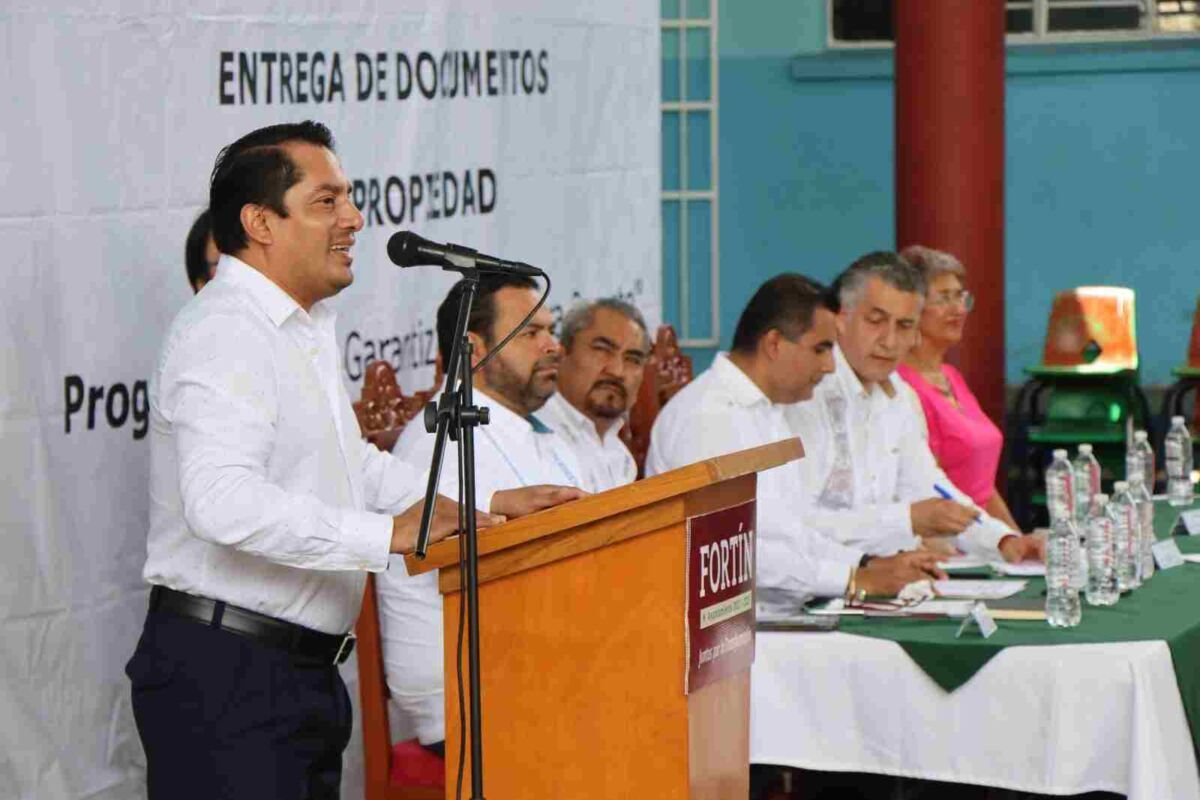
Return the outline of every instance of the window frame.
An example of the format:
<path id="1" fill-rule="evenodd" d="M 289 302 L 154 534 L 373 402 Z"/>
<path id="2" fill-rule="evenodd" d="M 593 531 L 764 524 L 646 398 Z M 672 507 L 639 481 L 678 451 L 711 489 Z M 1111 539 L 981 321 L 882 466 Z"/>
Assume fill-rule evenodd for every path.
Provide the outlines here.
<path id="1" fill-rule="evenodd" d="M 1152 42 L 1200 39 L 1200 30 L 1188 31 L 1163 31 L 1153 30 L 1158 14 L 1158 0 L 1145 0 L 1147 12 L 1143 18 L 1143 26 L 1136 30 L 1048 31 L 1048 23 L 1051 0 L 1005 0 L 1006 11 L 1021 8 L 1031 8 L 1033 13 L 1033 31 L 1026 33 L 1006 33 L 1006 45 L 1028 46 L 1088 43 L 1109 43 Z M 894 48 L 894 40 L 873 40 L 851 41 L 837 39 L 834 34 L 834 0 L 825 0 L 826 34 L 826 46 L 828 50 L 848 51 Z M 1054 0 L 1053 5 L 1058 8 L 1076 8 L 1141 5 L 1137 0 Z"/>
<path id="2" fill-rule="evenodd" d="M 660 32 L 674 30 L 679 32 L 679 99 L 671 101 L 660 100 L 660 123 L 667 113 L 677 113 L 679 120 L 678 148 L 679 170 L 679 189 L 665 190 L 660 177 L 660 215 L 663 202 L 672 201 L 678 203 L 679 217 L 677 250 L 678 254 L 678 339 L 680 346 L 696 348 L 718 347 L 720 343 L 719 162 L 718 0 L 709 0 L 708 17 L 689 17 L 687 9 L 688 0 L 679 0 L 679 18 L 663 18 L 660 11 Z M 688 205 L 692 201 L 707 201 L 710 209 L 709 273 L 711 322 L 708 336 L 694 336 L 690 317 L 691 281 L 689 252 Z M 687 119 L 689 112 L 706 111 L 709 116 L 709 188 L 704 190 L 690 189 L 688 179 L 689 144 Z M 687 92 L 687 31 L 704 29 L 709 31 L 709 95 L 707 100 L 689 100 Z"/>

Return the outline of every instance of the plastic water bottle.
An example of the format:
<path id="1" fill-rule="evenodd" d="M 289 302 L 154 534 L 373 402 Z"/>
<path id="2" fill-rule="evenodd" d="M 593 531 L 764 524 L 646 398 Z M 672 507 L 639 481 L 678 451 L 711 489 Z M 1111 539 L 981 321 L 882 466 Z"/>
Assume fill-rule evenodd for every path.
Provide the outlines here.
<path id="1" fill-rule="evenodd" d="M 1075 475 L 1075 509 L 1076 521 L 1082 525 L 1089 517 L 1090 504 L 1093 496 L 1101 492 L 1101 473 L 1100 466 L 1093 453 L 1092 444 L 1083 443 L 1078 446 L 1078 453 L 1072 464 Z"/>
<path id="2" fill-rule="evenodd" d="M 1057 449 L 1052 452 L 1052 462 L 1047 468 L 1045 477 L 1047 506 L 1051 527 L 1059 520 L 1068 520 L 1075 539 L 1071 546 L 1071 563 L 1070 582 L 1078 593 L 1086 588 L 1087 563 L 1083 547 L 1082 536 L 1085 529 L 1083 523 L 1079 522 L 1076 513 L 1077 506 L 1076 477 L 1074 468 L 1068 459 L 1067 450 Z"/>
<path id="3" fill-rule="evenodd" d="M 1086 593 L 1087 604 L 1095 606 L 1103 606 L 1114 605 L 1119 598 L 1115 558 L 1115 520 L 1108 505 L 1108 495 L 1101 493 L 1092 498 L 1091 509 L 1087 523 L 1086 546 L 1088 562 L 1088 579 Z"/>
<path id="4" fill-rule="evenodd" d="M 1127 447 L 1125 457 L 1125 480 L 1131 487 L 1136 479 L 1144 479 L 1143 462 L 1141 453 L 1134 442 L 1130 442 Z"/>
<path id="5" fill-rule="evenodd" d="M 1167 476 L 1167 492 L 1169 505 L 1182 506 L 1190 505 L 1192 501 L 1192 492 L 1191 475 L 1193 463 L 1191 437 L 1182 416 L 1174 416 L 1171 420 L 1171 427 L 1166 437 L 1164 445 Z"/>
<path id="6" fill-rule="evenodd" d="M 1086 535 L 1087 527 L 1086 522 L 1082 524 L 1072 522 L 1071 526 L 1075 533 L 1075 538 L 1073 548 L 1073 561 L 1072 584 L 1078 592 L 1084 592 L 1088 584 L 1089 567 L 1086 546 Z"/>
<path id="7" fill-rule="evenodd" d="M 1133 498 L 1127 481 L 1117 481 L 1114 485 L 1114 495 L 1109 505 L 1109 509 L 1114 519 L 1114 549 L 1118 591 L 1123 592 L 1132 591 L 1140 586 L 1139 571 L 1141 553 L 1140 526 Z"/>
<path id="8" fill-rule="evenodd" d="M 1139 487 L 1145 485 L 1144 455 L 1137 445 L 1136 440 L 1127 447 L 1125 459 L 1125 480 L 1129 487 L 1130 492 L 1136 502 Z"/>
<path id="9" fill-rule="evenodd" d="M 1075 519 L 1075 503 L 1074 472 L 1065 449 L 1057 449 L 1053 451 L 1051 464 L 1047 468 L 1045 474 L 1047 505 L 1051 526 L 1059 519 Z"/>
<path id="10" fill-rule="evenodd" d="M 1148 457 L 1153 462 L 1153 451 L 1149 447 L 1145 431 L 1137 431 L 1135 435 L 1134 444 L 1126 455 L 1127 480 L 1133 505 L 1137 527 L 1136 535 L 1137 559 L 1136 569 L 1139 583 L 1145 583 L 1154 573 L 1155 568 L 1151 547 L 1156 540 L 1153 528 L 1153 519 L 1154 515 L 1152 494 L 1148 489 L 1146 464 Z M 1146 451 L 1140 446 L 1146 443 Z"/>
<path id="11" fill-rule="evenodd" d="M 1077 566 L 1078 536 L 1073 520 L 1068 517 L 1062 517 L 1053 522 L 1047 538 L 1046 557 L 1046 578 L 1047 594 L 1045 607 L 1048 624 L 1055 627 L 1073 627 L 1079 624 L 1081 617 L 1081 605 L 1078 586 L 1072 581 L 1072 573 Z"/>
<path id="12" fill-rule="evenodd" d="M 1145 487 L 1149 495 L 1154 495 L 1156 479 L 1156 458 L 1153 446 L 1150 444 L 1147 432 L 1142 429 L 1134 432 L 1133 450 L 1141 456 L 1141 464 L 1144 476 Z M 1127 478 L 1133 487 L 1133 479 L 1127 476 Z"/>
<path id="13" fill-rule="evenodd" d="M 1140 549 L 1141 569 L 1138 576 L 1143 584 L 1149 581 L 1154 575 L 1154 553 L 1152 548 L 1158 539 L 1154 534 L 1154 502 L 1147 491 L 1145 485 L 1140 485 L 1133 493 L 1134 502 L 1138 508 L 1138 520 L 1141 530 Z"/>

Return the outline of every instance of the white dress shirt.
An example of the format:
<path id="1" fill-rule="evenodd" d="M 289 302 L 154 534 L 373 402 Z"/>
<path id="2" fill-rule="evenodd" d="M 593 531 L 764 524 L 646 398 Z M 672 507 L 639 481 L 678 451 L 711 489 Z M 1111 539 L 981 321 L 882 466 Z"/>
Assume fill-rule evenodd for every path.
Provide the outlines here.
<path id="1" fill-rule="evenodd" d="M 799 467 L 802 476 L 797 490 L 807 510 L 806 521 L 829 537 L 872 554 L 886 555 L 919 547 L 920 541 L 912 529 L 910 506 L 916 501 L 939 497 L 934 485 L 942 487 L 957 501 L 973 504 L 938 467 L 929 447 L 923 412 L 913 390 L 895 375 L 884 385 L 864 386 L 839 348 L 835 348 L 836 370 L 817 386 L 812 400 L 787 406 L 785 413 L 791 430 L 803 441 L 806 455 Z M 1000 539 L 1011 532 L 1000 522 L 981 512 L 981 519 L 957 538 L 960 548 L 993 556 Z"/>
<path id="2" fill-rule="evenodd" d="M 445 739 L 442 615 L 442 598 L 437 587 L 437 570 L 410 577 L 398 556 L 376 582 L 386 679 L 398 714 L 396 723 L 426 745 Z M 580 486 L 580 470 L 569 447 L 534 415 L 535 421 L 517 415 L 480 390 L 475 392 L 475 403 L 490 409 L 490 424 L 475 428 L 476 494 L 479 509 L 489 511 L 492 495 L 498 491 L 540 484 Z M 426 432 L 419 417 L 405 427 L 394 449 L 408 463 L 429 465 L 435 436 Z M 457 443 L 448 440 L 439 485 L 441 494 L 458 499 Z"/>
<path id="3" fill-rule="evenodd" d="M 265 275 L 227 254 L 220 259 L 216 278 L 184 307 L 170 326 L 150 388 L 150 519 L 145 579 L 153 584 L 224 601 L 329 633 L 343 633 L 351 629 L 360 610 L 365 573 L 387 567 L 394 514 L 420 499 L 421 473 L 363 441 L 338 371 L 333 311 L 320 301 L 308 313 Z"/>
<path id="4" fill-rule="evenodd" d="M 602 437 L 598 432 L 595 423 L 564 398 L 561 393 L 555 393 L 537 413 L 537 417 L 555 432 L 572 451 L 580 468 L 580 488 L 592 493 L 597 493 L 632 483 L 637 478 L 637 466 L 633 456 L 619 435 L 623 422 L 616 420 Z"/>
<path id="5" fill-rule="evenodd" d="M 653 427 L 646 469 L 650 476 L 708 458 L 794 437 L 785 420 L 783 406 L 773 404 L 747 375 L 723 354 L 718 354 L 712 366 L 674 396 L 660 412 Z M 759 473 L 757 484 L 757 587 L 782 591 L 798 599 L 840 595 L 846 590 L 851 568 L 860 561 L 863 552 L 823 537 L 804 524 L 804 507 L 797 503 L 800 459 Z"/>

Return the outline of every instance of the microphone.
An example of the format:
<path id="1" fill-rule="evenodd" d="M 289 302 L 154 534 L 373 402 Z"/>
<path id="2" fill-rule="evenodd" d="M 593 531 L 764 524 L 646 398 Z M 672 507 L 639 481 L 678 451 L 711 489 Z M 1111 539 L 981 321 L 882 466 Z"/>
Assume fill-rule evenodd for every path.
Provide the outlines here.
<path id="1" fill-rule="evenodd" d="M 437 244 L 408 231 L 403 231 L 390 236 L 387 247 L 388 258 L 399 267 L 426 266 L 438 266 L 445 270 L 463 273 L 473 270 L 481 272 L 524 275 L 530 277 L 543 277 L 545 273 L 539 268 L 522 262 L 508 261 L 484 254 L 465 246 L 451 243 Z"/>

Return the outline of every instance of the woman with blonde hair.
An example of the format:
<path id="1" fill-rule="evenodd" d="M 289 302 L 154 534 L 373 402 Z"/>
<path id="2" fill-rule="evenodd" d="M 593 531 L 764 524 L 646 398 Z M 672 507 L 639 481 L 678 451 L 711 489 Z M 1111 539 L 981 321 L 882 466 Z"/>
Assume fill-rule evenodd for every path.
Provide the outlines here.
<path id="1" fill-rule="evenodd" d="M 992 516 L 1019 530 L 1003 498 L 994 486 L 1003 447 L 1003 433 L 984 412 L 959 371 L 945 361 L 946 352 L 961 341 L 967 317 L 974 305 L 974 297 L 964 286 L 965 270 L 960 261 L 952 255 L 921 246 L 910 246 L 900 254 L 924 275 L 927 288 L 926 298 L 919 325 L 920 338 L 899 368 L 899 373 L 918 395 L 926 418 L 930 449 L 951 481 Z"/>

